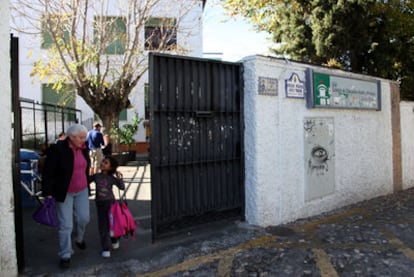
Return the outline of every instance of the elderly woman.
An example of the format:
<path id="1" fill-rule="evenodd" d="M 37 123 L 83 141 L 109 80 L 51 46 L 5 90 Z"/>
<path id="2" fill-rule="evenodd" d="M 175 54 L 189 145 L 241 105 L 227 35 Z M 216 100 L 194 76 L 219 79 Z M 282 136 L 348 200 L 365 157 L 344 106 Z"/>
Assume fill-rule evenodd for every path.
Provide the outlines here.
<path id="1" fill-rule="evenodd" d="M 82 250 L 86 248 L 84 237 L 85 230 L 90 218 L 89 201 L 89 183 L 88 179 L 90 166 L 89 153 L 85 143 L 86 137 L 88 131 L 85 126 L 78 124 L 74 124 L 69 127 L 66 132 L 66 139 L 58 141 L 48 149 L 42 176 L 42 188 L 44 197 L 54 197 L 56 201 L 57 214 L 59 225 L 58 230 L 60 266 L 64 268 L 70 268 L 70 259 L 73 252 L 71 237 L 75 220 L 76 231 L 75 244 Z"/>

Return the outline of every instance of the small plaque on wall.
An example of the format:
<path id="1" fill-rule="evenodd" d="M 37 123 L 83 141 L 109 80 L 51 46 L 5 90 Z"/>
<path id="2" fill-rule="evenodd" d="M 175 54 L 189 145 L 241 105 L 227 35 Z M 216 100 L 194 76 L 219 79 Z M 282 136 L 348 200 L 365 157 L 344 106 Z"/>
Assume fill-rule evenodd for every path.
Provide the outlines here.
<path id="1" fill-rule="evenodd" d="M 274 78 L 264 77 L 259 77 L 258 82 L 258 94 L 261 95 L 277 96 L 278 94 L 278 79 Z"/>
<path id="2" fill-rule="evenodd" d="M 306 89 L 305 83 L 304 82 L 300 80 L 299 75 L 296 73 L 292 73 L 291 77 L 289 79 L 285 80 L 286 90 L 286 97 L 291 98 L 304 98 Z"/>

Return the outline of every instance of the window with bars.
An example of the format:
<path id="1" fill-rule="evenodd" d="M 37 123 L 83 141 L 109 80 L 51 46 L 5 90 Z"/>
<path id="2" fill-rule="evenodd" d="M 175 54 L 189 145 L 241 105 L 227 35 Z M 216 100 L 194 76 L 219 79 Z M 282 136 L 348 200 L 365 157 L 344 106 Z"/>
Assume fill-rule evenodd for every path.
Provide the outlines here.
<path id="1" fill-rule="evenodd" d="M 145 50 L 173 50 L 177 45 L 177 23 L 175 18 L 165 18 L 151 17 L 146 21 L 145 26 Z"/>

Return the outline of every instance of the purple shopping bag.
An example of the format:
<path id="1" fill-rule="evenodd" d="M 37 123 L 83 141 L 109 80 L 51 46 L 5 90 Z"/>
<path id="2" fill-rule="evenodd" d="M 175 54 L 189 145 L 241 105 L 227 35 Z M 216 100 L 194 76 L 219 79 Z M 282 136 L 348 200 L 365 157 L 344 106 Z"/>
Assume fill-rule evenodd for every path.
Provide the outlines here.
<path id="1" fill-rule="evenodd" d="M 45 198 L 44 203 L 36 210 L 32 216 L 35 221 L 41 224 L 47 225 L 53 227 L 58 227 L 58 222 L 56 212 L 55 199 L 50 197 L 46 197 L 48 198 Z"/>

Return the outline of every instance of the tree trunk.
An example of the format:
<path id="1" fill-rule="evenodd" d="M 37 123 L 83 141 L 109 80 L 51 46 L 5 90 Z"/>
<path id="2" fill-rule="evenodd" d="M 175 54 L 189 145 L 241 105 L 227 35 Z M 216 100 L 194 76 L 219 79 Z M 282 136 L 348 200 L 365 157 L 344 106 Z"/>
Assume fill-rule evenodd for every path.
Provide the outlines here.
<path id="1" fill-rule="evenodd" d="M 113 152 L 119 152 L 119 143 L 117 139 L 117 138 L 112 135 L 111 134 L 112 125 L 119 126 L 119 113 L 115 111 L 111 111 L 113 112 L 105 112 L 97 113 L 101 120 L 105 129 L 105 131 L 104 132 L 108 134 L 110 138 L 110 143 L 111 141 L 112 145 Z"/>

